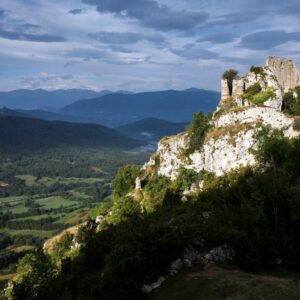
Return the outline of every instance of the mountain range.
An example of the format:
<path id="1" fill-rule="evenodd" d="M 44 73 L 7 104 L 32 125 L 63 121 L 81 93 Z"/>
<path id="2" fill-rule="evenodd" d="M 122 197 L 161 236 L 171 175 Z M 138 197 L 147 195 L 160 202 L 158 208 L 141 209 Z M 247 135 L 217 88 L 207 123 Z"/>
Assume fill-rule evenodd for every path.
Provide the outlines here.
<path id="1" fill-rule="evenodd" d="M 90 90 L 80 89 L 59 90 L 49 91 L 41 89 L 32 90 L 22 89 L 6 92 L 0 92 L 0 107 L 5 107 L 15 109 L 28 109 L 30 110 L 39 108 L 56 109 L 61 108 L 76 101 L 80 99 L 86 99 L 100 97 L 112 93 L 111 91 L 105 90 L 98 92 Z"/>
<path id="2" fill-rule="evenodd" d="M 206 112 L 212 111 L 216 108 L 220 95 L 218 92 L 195 89 L 191 89 L 180 91 L 170 90 L 154 92 L 132 93 L 124 91 L 114 93 L 110 91 L 97 92 L 85 90 L 59 90 L 50 92 L 41 90 L 18 90 L 10 92 L 0 92 L 0 107 L 4 107 L 0 110 L 0 115 L 9 116 L 31 117 L 48 120 L 59 120 L 68 122 L 83 123 L 93 123 L 100 124 L 111 127 L 115 127 L 149 118 L 160 119 L 177 123 L 184 123 L 190 120 L 193 114 L 198 111 Z"/>
<path id="3" fill-rule="evenodd" d="M 220 98 L 220 93 L 212 91 L 193 89 L 180 91 L 172 90 L 131 94 L 115 93 L 92 99 L 86 99 L 77 101 L 59 110 L 61 114 L 66 115 L 87 118 L 90 122 L 97 123 L 112 127 L 120 126 L 130 122 L 134 122 L 148 117 L 161 119 L 173 122 L 186 122 L 191 119 L 192 115 L 197 111 L 201 111 L 205 113 L 215 110 Z"/>

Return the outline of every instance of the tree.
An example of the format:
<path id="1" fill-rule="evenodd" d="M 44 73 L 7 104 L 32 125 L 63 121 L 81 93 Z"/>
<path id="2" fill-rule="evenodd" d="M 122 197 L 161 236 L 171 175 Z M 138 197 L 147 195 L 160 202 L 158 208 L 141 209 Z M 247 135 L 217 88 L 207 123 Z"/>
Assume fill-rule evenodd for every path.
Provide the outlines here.
<path id="1" fill-rule="evenodd" d="M 233 84 L 233 80 L 237 77 L 238 73 L 238 71 L 233 69 L 228 69 L 230 70 L 227 70 L 223 73 L 222 78 L 228 81 L 227 82 L 227 83 L 229 91 L 229 95 L 231 96 L 232 94 Z"/>
<path id="2" fill-rule="evenodd" d="M 201 112 L 199 112 L 194 114 L 192 120 L 187 129 L 190 140 L 190 149 L 188 149 L 192 152 L 202 146 L 204 140 L 205 134 L 208 130 L 210 127 L 209 120 L 210 119 Z"/>
<path id="3" fill-rule="evenodd" d="M 17 267 L 17 272 L 16 276 L 13 281 L 11 286 L 6 290 L 6 294 L 8 299 L 50 299 L 49 287 L 51 283 L 54 278 L 54 266 L 49 255 L 45 254 L 42 249 L 39 249 L 35 252 L 27 255 L 20 260 Z"/>
<path id="4" fill-rule="evenodd" d="M 140 171 L 138 167 L 136 165 L 132 164 L 128 164 L 123 166 L 118 170 L 117 174 L 112 182 L 113 188 L 114 189 L 113 193 L 115 197 L 120 197 L 124 196 L 134 188 L 135 184 L 136 177 L 139 175 Z"/>

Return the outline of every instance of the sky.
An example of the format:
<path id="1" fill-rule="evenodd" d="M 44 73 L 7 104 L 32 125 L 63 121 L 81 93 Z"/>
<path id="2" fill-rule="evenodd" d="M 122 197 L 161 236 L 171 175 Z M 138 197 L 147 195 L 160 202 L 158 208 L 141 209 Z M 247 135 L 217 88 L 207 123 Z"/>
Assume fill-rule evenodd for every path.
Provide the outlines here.
<path id="1" fill-rule="evenodd" d="M 184 89 L 192 87 L 214 90 L 220 90 L 220 78 L 224 70 L 231 68 L 239 70 L 241 74 L 245 73 L 251 65 L 263 65 L 268 55 L 282 56 L 294 59 L 300 66 L 300 0 L 202 0 L 31 0 L 0 0 L 0 91 L 6 91 L 23 88 L 30 89 L 44 88 L 48 90 L 78 88 L 98 90 L 128 90 L 133 92 L 172 89 Z"/>

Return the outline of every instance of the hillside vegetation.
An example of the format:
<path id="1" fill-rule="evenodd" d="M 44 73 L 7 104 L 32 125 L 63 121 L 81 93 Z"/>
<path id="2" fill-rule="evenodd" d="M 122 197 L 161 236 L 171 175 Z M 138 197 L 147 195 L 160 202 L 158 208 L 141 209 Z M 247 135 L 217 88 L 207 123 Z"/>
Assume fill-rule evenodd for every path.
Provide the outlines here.
<path id="1" fill-rule="evenodd" d="M 184 169 L 174 182 L 161 177 L 151 177 L 144 185 L 142 199 L 138 193 L 128 193 L 134 186 L 134 179 L 139 169 L 132 167 L 126 167 L 120 170 L 113 185 L 117 190 L 112 208 L 101 208 L 98 213 L 106 214 L 111 211 L 96 232 L 93 225 L 82 228 L 78 237 L 81 247 L 74 250 L 71 249 L 72 242 L 59 243 L 56 251 L 50 255 L 40 252 L 20 260 L 13 286 L 7 290 L 8 299 L 99 299 L 99 295 L 103 299 L 143 299 L 147 296 L 140 290 L 144 284 L 156 281 L 159 276 L 168 274 L 171 262 L 180 257 L 187 246 L 191 245 L 202 252 L 224 244 L 229 245 L 234 249 L 235 253 L 232 263 L 240 269 L 250 271 L 275 270 L 279 267 L 296 271 L 300 271 L 299 234 L 299 214 L 300 144 L 298 139 L 287 139 L 278 131 L 264 131 L 259 138 L 259 147 L 255 155 L 260 164 L 257 169 L 244 168 L 224 176 L 216 177 L 209 174 L 197 174 Z M 195 180 L 195 176 L 205 176 L 205 186 L 202 192 L 191 193 L 188 197 L 189 201 L 182 201 L 182 191 Z M 236 295 L 235 290 L 248 285 L 241 274 L 232 275 L 235 281 L 226 293 L 230 296 Z M 277 288 L 286 299 L 296 299 L 297 291 L 278 286 Z M 220 293 L 217 287 L 208 286 L 208 297 L 217 298 L 214 293 Z M 228 276 L 217 279 L 216 284 L 225 286 Z M 57 252 L 62 260 L 57 261 Z M 132 175 L 128 177 L 128 169 Z"/>
<path id="2" fill-rule="evenodd" d="M 120 147 L 127 148 L 137 147 L 143 144 L 142 143 L 124 136 L 120 133 L 112 129 L 100 125 L 90 124 L 79 124 L 56 121 L 47 121 L 36 119 L 13 117 L 4 117 L 0 119 L 0 138 L 1 142 L 0 147 L 0 151 L 6 151 L 10 149 L 16 150 L 17 149 L 22 149 L 35 150 L 45 148 L 65 146 L 104 147 L 116 148 Z"/>

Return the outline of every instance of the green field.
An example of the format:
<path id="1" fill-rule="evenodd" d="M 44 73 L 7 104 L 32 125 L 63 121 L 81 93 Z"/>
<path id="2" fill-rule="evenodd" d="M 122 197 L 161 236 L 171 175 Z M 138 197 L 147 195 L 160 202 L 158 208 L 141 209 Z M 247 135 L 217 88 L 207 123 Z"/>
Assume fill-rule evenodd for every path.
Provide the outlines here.
<path id="1" fill-rule="evenodd" d="M 35 237 L 46 238 L 48 238 L 54 235 L 58 231 L 52 230 L 53 231 L 39 230 L 25 230 L 27 229 L 21 230 L 4 229 L 0 229 L 0 233 L 5 233 L 9 234 L 13 236 L 20 235 L 31 235 Z"/>
<path id="2" fill-rule="evenodd" d="M 36 180 L 37 178 L 38 177 L 31 175 L 27 174 L 25 175 L 17 175 L 16 177 L 22 180 L 24 180 L 26 185 L 29 186 L 33 186 L 37 184 Z"/>
<path id="3" fill-rule="evenodd" d="M 6 259 L 0 260 L 0 277 L 5 281 L 14 272 L 17 259 L 12 256 L 14 249 L 23 249 L 24 253 L 35 247 L 43 245 L 44 241 L 64 229 L 84 222 L 90 214 L 91 210 L 110 199 L 111 193 L 110 182 L 119 167 L 126 163 L 132 163 L 143 164 L 149 157 L 149 153 L 144 153 L 114 149 L 70 148 L 58 148 L 49 150 L 21 153 L 0 153 L 0 254 Z M 5 244 L 7 238 L 11 239 L 9 243 Z"/>

